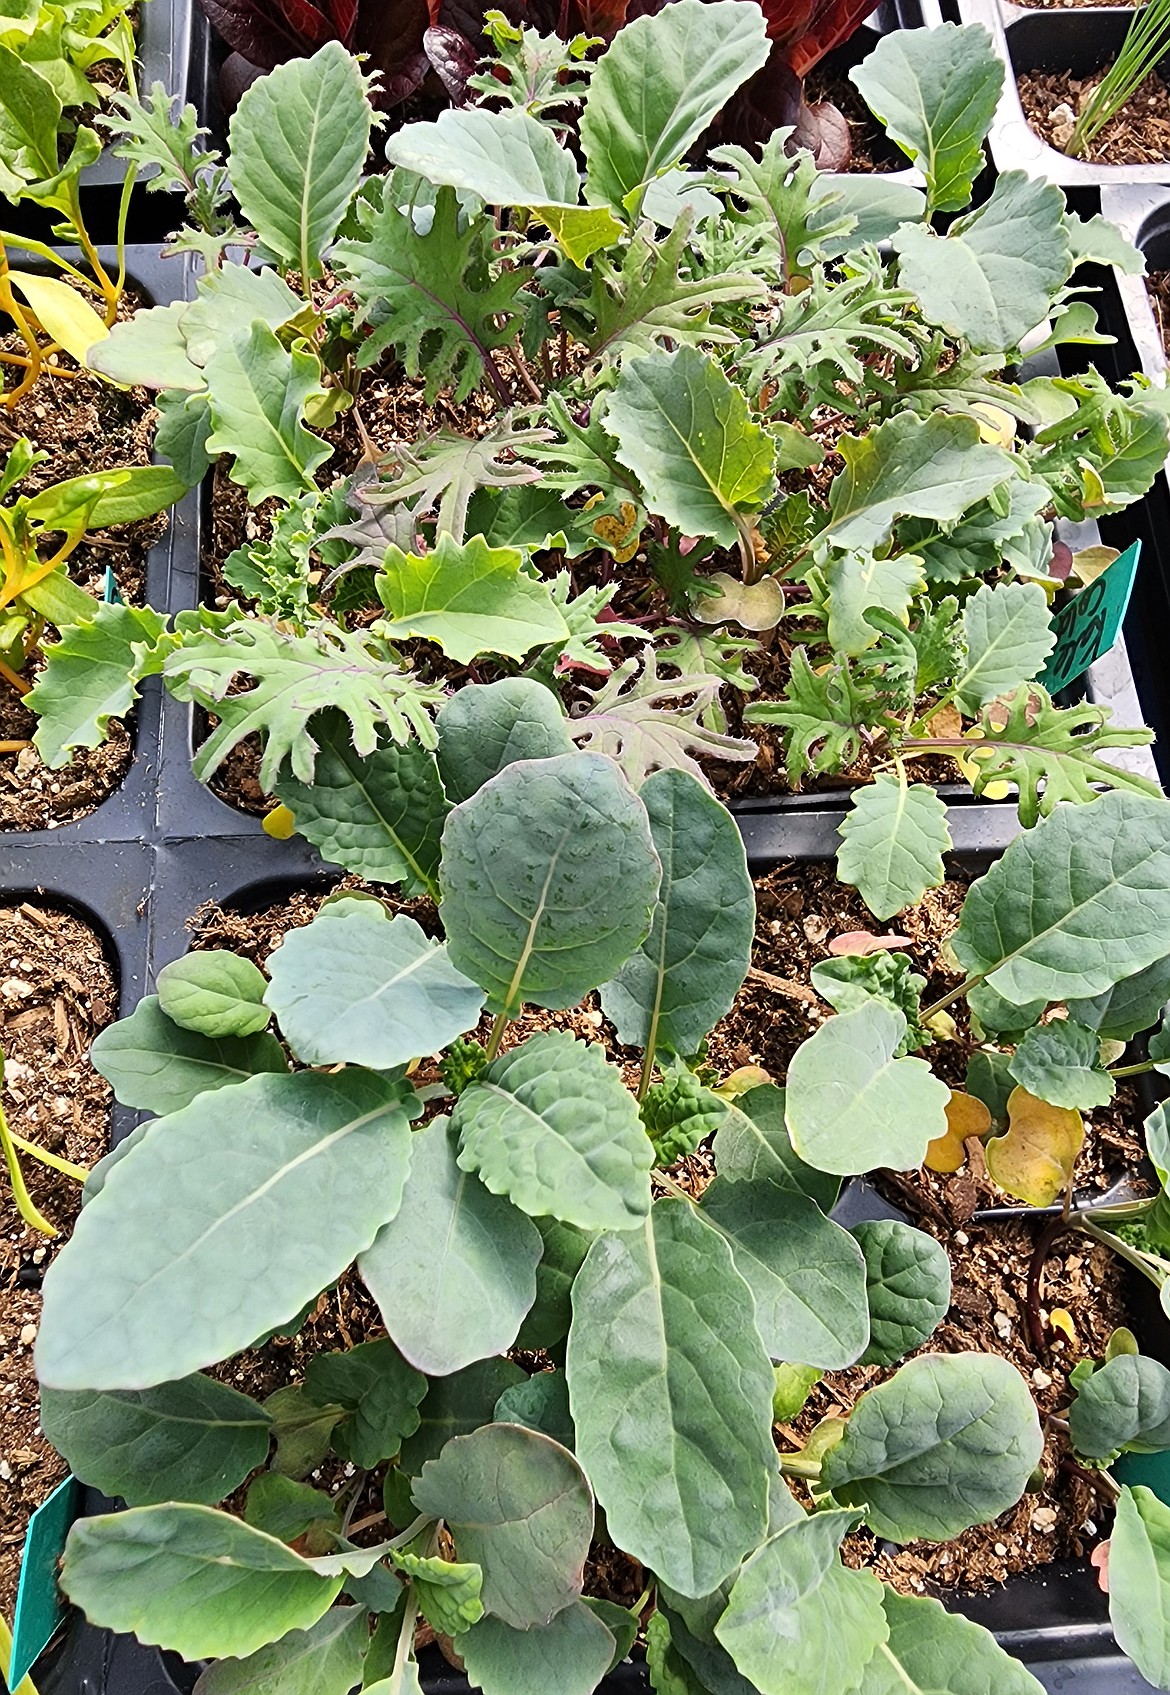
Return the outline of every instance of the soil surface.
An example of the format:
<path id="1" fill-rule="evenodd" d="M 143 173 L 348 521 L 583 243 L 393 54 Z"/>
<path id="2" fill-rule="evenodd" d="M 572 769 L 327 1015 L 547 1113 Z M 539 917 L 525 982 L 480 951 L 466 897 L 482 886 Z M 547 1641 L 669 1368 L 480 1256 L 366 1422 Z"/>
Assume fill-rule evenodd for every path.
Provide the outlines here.
<path id="1" fill-rule="evenodd" d="M 104 469 L 150 464 L 155 418 L 149 393 L 142 389 L 121 390 L 79 369 L 67 355 L 57 356 L 62 367 L 75 373 L 73 379 L 43 377 L 14 410 L 0 410 L 0 456 L 22 434 L 51 457 L 34 467 L 16 492 L 28 495 L 57 482 Z M 111 719 L 108 741 L 94 750 L 84 750 L 61 771 L 48 771 L 31 745 L 0 753 L 0 830 L 32 830 L 52 827 L 92 812 L 122 781 L 132 757 L 132 739 L 124 724 Z M 91 533 L 69 559 L 70 577 L 80 586 L 101 599 L 108 569 L 123 600 L 135 604 L 143 599 L 147 550 L 167 531 L 165 513 L 136 523 Z M 0 741 L 29 742 L 38 722 L 8 683 L 0 679 Z M 0 341 L 0 351 L 19 351 L 19 337 Z M 24 674 L 33 683 L 41 667 L 35 657 Z M 130 316 L 135 302 L 127 296 L 120 316 Z M 44 639 L 51 642 L 57 633 L 49 626 Z"/>
<path id="2" fill-rule="evenodd" d="M 1124 1268 L 1106 1250 L 1070 1232 L 1057 1239 L 1048 1255 L 1030 1330 L 1027 1320 L 1029 1270 L 1037 1226 L 1030 1223 L 979 1223 L 973 1213 L 1006 1200 L 987 1178 L 979 1144 L 972 1143 L 967 1168 L 950 1177 L 924 1171 L 877 1174 L 878 1187 L 910 1220 L 946 1245 L 953 1267 L 953 1307 L 923 1351 L 990 1351 L 1003 1355 L 1024 1374 L 1043 1414 L 1068 1405 L 1067 1375 L 1082 1356 L 1100 1357 L 1111 1330 L 1126 1321 L 1128 1288 Z M 958 874 L 890 924 L 876 924 L 857 894 L 835 882 L 831 867 L 788 864 L 756 880 L 758 912 L 752 972 L 730 1013 L 709 1039 L 709 1062 L 722 1073 L 753 1065 L 782 1082 L 795 1049 L 831 1012 L 809 987 L 812 966 L 827 956 L 831 939 L 851 930 L 898 936 L 927 983 L 925 998 L 939 997 L 959 981 L 941 952 L 955 926 L 969 879 Z M 1055 1438 L 1045 1451 L 1045 1486 L 991 1525 L 976 1527 L 943 1547 L 921 1542 L 897 1550 L 860 1531 L 845 1544 L 849 1563 L 871 1565 L 896 1588 L 914 1592 L 983 1588 L 1061 1557 L 1083 1557 L 1109 1513 L 1091 1475 L 1062 1466 L 1063 1448 Z M 350 1272 L 319 1303 L 303 1331 L 231 1360 L 219 1374 L 256 1396 L 299 1377 L 314 1351 L 339 1348 L 382 1333 L 378 1311 Z M 285 932 L 313 918 L 328 891 L 318 887 L 254 913 L 227 912 L 209 903 L 193 920 L 194 947 L 230 947 L 262 965 Z M 1101 1191 L 1142 1164 L 1141 1109 L 1133 1085 L 1123 1085 L 1111 1106 L 1094 1114 L 1076 1175 L 1077 1193 Z M 506 1046 L 544 1028 L 564 1029 L 584 1040 L 600 1040 L 634 1086 L 640 1055 L 619 1045 L 592 995 L 581 1007 L 559 1012 L 531 1011 L 508 1030 Z M 846 1412 L 863 1390 L 890 1374 L 881 1367 L 859 1367 L 826 1375 L 794 1424 L 776 1428 L 781 1449 L 798 1446 L 820 1418 Z M 599 1544 L 590 1573 L 595 1592 L 630 1602 L 641 1591 L 641 1569 Z M 935 1043 L 928 1056 L 937 1073 L 953 1086 L 961 1086 L 973 1044 L 962 1003 L 954 1005 L 955 1038 Z M 356 1524 L 381 1510 L 378 1489 L 338 1463 L 314 1480 L 351 1501 Z M 428 899 L 403 900 L 344 876 L 337 889 L 367 888 L 438 935 L 437 913 Z M 673 1176 L 697 1195 L 714 1174 L 710 1151 L 704 1147 L 674 1168 Z M 415 1076 L 420 1085 L 437 1080 L 434 1057 L 423 1059 Z M 527 1354 L 521 1361 L 530 1370 L 544 1362 Z"/>
<path id="3" fill-rule="evenodd" d="M 1080 157 L 1092 164 L 1132 164 L 1161 163 L 1170 158 L 1170 89 L 1156 72 L 1147 77 L 1122 110 L 1107 123 Z M 1029 72 L 1017 74 L 1017 84 L 1024 113 L 1029 125 L 1057 150 L 1066 152 L 1073 133 L 1075 117 L 1108 68 L 1107 64 L 1090 77 L 1076 78 L 1065 72 Z"/>
<path id="4" fill-rule="evenodd" d="M 830 63 L 822 62 L 809 73 L 804 82 L 804 97 L 809 106 L 823 101 L 832 104 L 843 116 L 848 126 L 850 145 L 850 158 L 846 169 L 851 172 L 883 174 L 908 168 L 909 161 L 888 138 L 884 128 L 875 117 L 845 71 Z"/>
<path id="5" fill-rule="evenodd" d="M 95 933 L 73 915 L 26 904 L 0 908 L 0 1040 L 5 1054 L 3 1104 L 11 1131 L 81 1166 L 90 1167 L 107 1151 L 112 1090 L 91 1065 L 87 1054 L 93 1038 L 116 1014 L 115 976 Z M 62 1233 L 53 1240 L 25 1225 L 16 1208 L 6 1175 L 0 1175 L 0 1616 L 11 1619 L 27 1519 L 63 1477 L 67 1468 L 41 1435 L 32 1350 L 40 1314 L 40 1285 L 45 1270 L 80 1210 L 78 1184 L 26 1155 L 20 1161 L 34 1205 Z"/>

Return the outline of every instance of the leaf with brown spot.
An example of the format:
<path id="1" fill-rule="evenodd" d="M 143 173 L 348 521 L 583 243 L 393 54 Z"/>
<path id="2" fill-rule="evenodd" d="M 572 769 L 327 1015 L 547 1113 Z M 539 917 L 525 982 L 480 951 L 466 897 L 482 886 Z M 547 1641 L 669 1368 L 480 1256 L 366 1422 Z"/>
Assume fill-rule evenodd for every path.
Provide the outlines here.
<path id="1" fill-rule="evenodd" d="M 1035 1097 L 1018 1085 L 1007 1099 L 1008 1131 L 1004 1136 L 991 1139 L 986 1145 L 988 1172 L 1004 1191 L 1029 1205 L 1044 1207 L 1057 1200 L 1069 1183 L 1084 1140 L 1085 1128 L 1080 1113 L 1073 1109 L 1055 1107 Z"/>
<path id="2" fill-rule="evenodd" d="M 959 1171 L 966 1162 L 965 1140 L 970 1136 L 982 1137 L 992 1128 L 991 1116 L 983 1101 L 962 1091 L 952 1090 L 945 1110 L 948 1128 L 944 1135 L 932 1141 L 928 1146 L 924 1162 L 928 1169 L 941 1173 L 953 1173 Z"/>

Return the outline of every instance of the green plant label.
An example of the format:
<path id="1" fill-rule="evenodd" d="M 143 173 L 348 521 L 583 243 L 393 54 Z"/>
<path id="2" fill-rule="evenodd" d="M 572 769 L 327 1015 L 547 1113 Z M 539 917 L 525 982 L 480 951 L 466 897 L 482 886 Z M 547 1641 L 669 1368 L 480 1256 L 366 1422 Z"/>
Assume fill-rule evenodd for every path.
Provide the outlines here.
<path id="1" fill-rule="evenodd" d="M 74 1476 L 67 1476 L 31 1516 L 25 1541 L 16 1606 L 7 1678 L 8 1689 L 17 1690 L 54 1633 L 65 1611 L 66 1603 L 57 1585 L 57 1572 L 67 1535 L 80 1507 L 80 1487 Z"/>
<path id="2" fill-rule="evenodd" d="M 1117 638 L 1130 598 L 1140 558 L 1141 539 L 1134 542 L 1054 618 L 1052 628 L 1056 635 L 1056 644 L 1038 681 L 1052 696 L 1082 675 L 1087 668 L 1111 649 Z"/>

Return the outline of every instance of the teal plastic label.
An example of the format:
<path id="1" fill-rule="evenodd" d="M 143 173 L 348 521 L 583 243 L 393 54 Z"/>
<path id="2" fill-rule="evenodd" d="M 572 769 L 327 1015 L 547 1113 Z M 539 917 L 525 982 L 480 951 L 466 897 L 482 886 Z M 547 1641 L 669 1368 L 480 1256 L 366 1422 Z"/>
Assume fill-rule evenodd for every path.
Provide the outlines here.
<path id="1" fill-rule="evenodd" d="M 76 1478 L 67 1477 L 32 1515 L 26 1536 L 17 1597 L 7 1682 L 10 1690 L 16 1690 L 52 1637 L 67 1608 L 57 1582 L 58 1566 L 70 1527 L 79 1513 L 81 1492 Z"/>
<path id="2" fill-rule="evenodd" d="M 1081 676 L 1087 668 L 1111 649 L 1117 639 L 1130 599 L 1140 557 L 1141 543 L 1138 539 L 1090 584 L 1078 593 L 1053 621 L 1056 644 L 1038 681 L 1052 696 Z"/>

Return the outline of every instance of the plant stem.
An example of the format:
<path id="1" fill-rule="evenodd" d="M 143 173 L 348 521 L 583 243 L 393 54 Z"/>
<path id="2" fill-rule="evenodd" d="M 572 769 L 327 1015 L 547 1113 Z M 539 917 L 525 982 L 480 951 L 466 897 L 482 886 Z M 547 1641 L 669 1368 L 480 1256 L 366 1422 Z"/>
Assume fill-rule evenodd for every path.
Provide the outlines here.
<path id="1" fill-rule="evenodd" d="M 0 678 L 6 681 L 22 696 L 28 693 L 32 685 L 11 668 L 5 661 L 0 660 Z"/>
<path id="2" fill-rule="evenodd" d="M 489 1062 L 497 1056 L 509 1020 L 506 1013 L 500 1013 L 496 1017 L 492 1025 L 486 1050 L 486 1057 Z"/>
<path id="3" fill-rule="evenodd" d="M 35 1206 L 27 1189 L 22 1171 L 3 1108 L 0 1106 L 0 1148 L 2 1148 L 15 1200 L 21 1216 L 30 1227 L 51 1238 L 57 1236 L 57 1231 Z"/>
<path id="4" fill-rule="evenodd" d="M 1127 1065 L 1107 1069 L 1107 1074 L 1116 1080 L 1145 1073 L 1155 1069 L 1155 1063 L 1152 1059 Z"/>
<path id="5" fill-rule="evenodd" d="M 651 1084 L 655 1060 L 655 1044 L 652 1038 L 645 1049 L 637 1093 L 638 1101 L 643 1100 Z"/>
<path id="6" fill-rule="evenodd" d="M 967 994 L 970 990 L 981 982 L 985 974 L 979 973 L 967 978 L 957 987 L 923 1010 L 920 1018 L 925 1021 Z"/>
<path id="7" fill-rule="evenodd" d="M 805 1459 L 795 1456 L 780 1454 L 779 1459 L 782 1474 L 800 1479 L 815 1481 L 819 1479 L 821 1474 L 821 1466 L 819 1461 Z"/>
<path id="8" fill-rule="evenodd" d="M 1110 1232 L 1100 1227 L 1090 1218 L 1078 1218 L 1071 1221 L 1072 1227 L 1080 1230 L 1101 1242 L 1139 1271 L 1160 1290 L 1166 1282 L 1169 1268 L 1167 1262 L 1133 1247 Z"/>
<path id="9" fill-rule="evenodd" d="M 75 1164 L 24 1138 L 9 1129 L 8 1133 L 12 1141 L 19 1150 L 77 1182 L 84 1183 L 90 1174 L 88 1168 Z M 5 745 L 0 742 L 0 750 Z"/>

